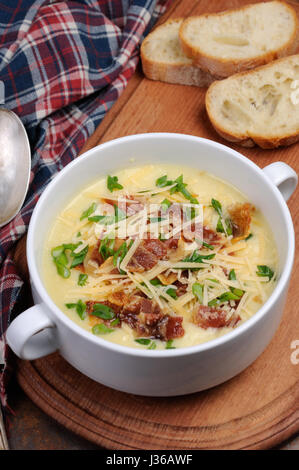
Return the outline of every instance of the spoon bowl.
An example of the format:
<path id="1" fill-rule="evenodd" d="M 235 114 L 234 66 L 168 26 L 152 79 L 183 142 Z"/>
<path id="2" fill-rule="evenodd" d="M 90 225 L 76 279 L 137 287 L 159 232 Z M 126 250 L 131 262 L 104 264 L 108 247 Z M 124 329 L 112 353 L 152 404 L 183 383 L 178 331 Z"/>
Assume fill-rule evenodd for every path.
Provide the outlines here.
<path id="1" fill-rule="evenodd" d="M 29 183 L 31 164 L 31 154 L 29 140 L 24 126 L 21 121 L 15 113 L 9 110 L 2 108 L 0 111 L 0 227 L 6 225 L 18 213 L 24 202 L 27 192 Z"/>

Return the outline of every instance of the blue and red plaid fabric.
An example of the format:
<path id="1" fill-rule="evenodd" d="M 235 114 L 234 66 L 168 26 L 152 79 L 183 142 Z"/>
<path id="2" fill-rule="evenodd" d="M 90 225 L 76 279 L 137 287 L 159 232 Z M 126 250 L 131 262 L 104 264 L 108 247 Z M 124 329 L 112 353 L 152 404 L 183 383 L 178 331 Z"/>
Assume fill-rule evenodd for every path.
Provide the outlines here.
<path id="1" fill-rule="evenodd" d="M 27 129 L 32 151 L 32 166 L 29 192 L 21 212 L 0 231 L 0 360 L 3 350 L 6 357 L 5 334 L 12 313 L 21 295 L 23 282 L 16 270 L 12 257 L 13 246 L 26 233 L 33 209 L 39 197 L 54 175 L 77 156 L 83 145 L 125 88 L 137 65 L 140 42 L 159 16 L 166 10 L 172 0 L 78 0 L 70 1 L 48 0 L 0 0 L 0 78 L 5 86 L 5 106 L 18 114 Z M 0 393 L 2 405 L 7 406 L 4 382 L 6 366 L 0 364 Z"/>

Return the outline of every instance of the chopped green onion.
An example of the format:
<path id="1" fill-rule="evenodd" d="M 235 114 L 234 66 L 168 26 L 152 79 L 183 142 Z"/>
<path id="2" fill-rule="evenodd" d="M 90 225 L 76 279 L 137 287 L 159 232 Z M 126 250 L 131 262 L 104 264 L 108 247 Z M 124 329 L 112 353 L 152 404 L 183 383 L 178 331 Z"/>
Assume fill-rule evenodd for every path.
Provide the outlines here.
<path id="1" fill-rule="evenodd" d="M 54 262 L 56 266 L 57 272 L 61 277 L 65 278 L 65 279 L 70 277 L 70 271 L 66 265 L 67 265 L 68 261 L 67 257 L 65 253 L 65 245 L 61 245 L 52 249 L 51 252 L 53 259 Z"/>
<path id="2" fill-rule="evenodd" d="M 71 243 L 67 244 L 63 244 L 64 250 L 68 250 L 73 251 L 81 244 L 83 243 L 80 240 L 79 242 L 75 244 Z"/>
<path id="3" fill-rule="evenodd" d="M 216 231 L 221 233 L 225 233 L 224 226 L 223 228 L 222 218 L 220 217 L 219 216 L 216 227 Z"/>
<path id="4" fill-rule="evenodd" d="M 214 246 L 209 244 L 205 242 L 202 243 L 203 247 L 207 248 L 211 250 L 214 250 Z"/>
<path id="5" fill-rule="evenodd" d="M 237 288 L 231 287 L 230 288 L 230 289 L 232 293 L 240 298 L 243 296 L 244 292 L 243 290 Z"/>
<path id="6" fill-rule="evenodd" d="M 217 200 L 212 198 L 211 203 L 211 205 L 215 210 L 218 213 L 219 217 L 217 222 L 216 231 L 222 233 L 226 233 L 229 237 L 233 233 L 231 220 L 228 218 L 225 219 L 226 229 L 227 230 L 224 229 L 222 221 L 223 217 L 222 207 L 221 203 Z"/>
<path id="7" fill-rule="evenodd" d="M 170 201 L 166 198 L 162 201 L 161 206 L 161 208 L 163 212 L 166 212 L 172 204 L 171 201 Z"/>
<path id="8" fill-rule="evenodd" d="M 214 258 L 215 257 L 215 253 L 208 255 L 202 255 L 197 253 L 196 250 L 191 255 L 183 259 L 182 262 L 189 262 L 200 263 L 204 263 L 204 261 L 205 259 L 210 260 Z M 188 268 L 192 270 L 197 270 L 201 268 Z"/>
<path id="9" fill-rule="evenodd" d="M 176 291 L 176 289 L 169 287 L 171 288 L 169 288 L 165 291 L 167 295 L 168 294 L 171 297 L 176 300 L 178 297 Z"/>
<path id="10" fill-rule="evenodd" d="M 216 298 L 208 302 L 208 306 L 213 307 L 211 306 L 215 306 L 220 303 L 218 299 Z"/>
<path id="11" fill-rule="evenodd" d="M 211 300 L 213 301 L 208 302 L 208 306 L 214 306 L 218 304 L 232 300 L 240 300 L 244 292 L 238 289 L 233 289 L 238 292 L 236 292 L 228 291 L 222 294 L 215 299 Z"/>
<path id="12" fill-rule="evenodd" d="M 140 339 L 135 339 L 135 342 L 139 343 L 137 344 L 145 345 L 149 345 L 151 342 L 151 340 L 146 338 L 138 338 Z"/>
<path id="13" fill-rule="evenodd" d="M 245 238 L 245 242 L 246 241 L 253 237 L 253 234 L 251 233 Z"/>
<path id="14" fill-rule="evenodd" d="M 82 220 L 89 217 L 93 212 L 95 212 L 97 205 L 96 203 L 92 203 L 92 205 L 87 209 L 83 212 L 80 218 L 80 220 Z"/>
<path id="15" fill-rule="evenodd" d="M 172 338 L 170 341 L 169 339 L 166 343 L 165 349 L 176 349 L 173 345 L 173 341 L 174 341 Z"/>
<path id="16" fill-rule="evenodd" d="M 60 255 L 54 258 L 55 259 L 55 263 L 58 264 L 65 266 L 67 265 L 68 261 L 68 259 L 65 253 L 66 252 L 62 252 Z"/>
<path id="17" fill-rule="evenodd" d="M 56 247 L 51 250 L 51 256 L 52 254 L 53 258 L 56 258 L 60 256 L 60 255 L 64 253 L 64 245 L 61 245 Z"/>
<path id="18" fill-rule="evenodd" d="M 69 269 L 64 265 L 57 262 L 55 262 L 58 274 L 62 277 L 66 279 L 70 277 L 71 273 Z"/>
<path id="19" fill-rule="evenodd" d="M 225 219 L 226 227 L 226 232 L 228 236 L 232 235 L 233 234 L 233 230 L 232 221 L 228 218 Z"/>
<path id="20" fill-rule="evenodd" d="M 120 319 L 118 318 L 116 318 L 110 322 L 111 326 L 115 326 L 119 324 L 120 323 Z"/>
<path id="21" fill-rule="evenodd" d="M 107 236 L 102 239 L 98 250 L 103 259 L 105 260 L 114 255 L 114 248 L 115 240 L 114 238 L 110 238 Z"/>
<path id="22" fill-rule="evenodd" d="M 103 323 L 101 323 L 94 326 L 93 325 L 92 332 L 93 334 L 98 335 L 110 333 L 114 331 L 114 329 L 109 328 Z"/>
<path id="23" fill-rule="evenodd" d="M 110 225 L 114 223 L 115 223 L 115 216 L 99 215 L 94 216 L 88 217 L 88 221 L 93 222 L 99 223 L 103 225 Z"/>
<path id="24" fill-rule="evenodd" d="M 193 204 L 199 204 L 198 200 L 194 197 L 191 194 L 187 189 L 187 184 L 183 182 L 183 175 L 181 175 L 173 182 L 178 183 L 172 189 L 171 187 L 170 193 L 172 194 L 176 192 L 180 192 L 183 196 Z"/>
<path id="25" fill-rule="evenodd" d="M 70 268 L 73 268 L 83 263 L 83 262 L 88 251 L 88 245 L 78 253 L 71 252 L 71 256 L 73 257 L 73 260 L 71 264 Z"/>
<path id="26" fill-rule="evenodd" d="M 156 349 L 157 346 L 155 342 L 153 340 L 147 349 L 152 350 Z"/>
<path id="27" fill-rule="evenodd" d="M 115 315 L 114 311 L 111 308 L 104 304 L 98 303 L 97 303 L 93 305 L 92 315 L 100 318 L 105 320 L 109 320 L 114 319 Z"/>
<path id="28" fill-rule="evenodd" d="M 78 281 L 78 285 L 81 286 L 85 286 L 86 283 L 88 278 L 88 275 L 86 274 L 81 273 L 80 275 L 79 273 Z"/>
<path id="29" fill-rule="evenodd" d="M 112 176 L 108 175 L 107 180 L 107 187 L 111 193 L 112 192 L 116 189 L 116 190 L 123 189 L 123 187 L 122 185 L 118 183 L 118 177 L 116 176 Z"/>
<path id="30" fill-rule="evenodd" d="M 204 286 L 202 284 L 195 282 L 192 286 L 192 292 L 195 297 L 197 297 L 201 304 L 202 302 L 203 304 L 203 294 Z"/>
<path id="31" fill-rule="evenodd" d="M 116 223 L 122 220 L 126 219 L 127 216 L 125 212 L 120 209 L 117 205 L 114 205 L 115 215 L 115 223 Z"/>
<path id="32" fill-rule="evenodd" d="M 149 218 L 149 220 L 151 223 L 155 223 L 160 222 L 166 220 L 166 218 L 160 217 L 151 217 L 153 218 Z"/>
<path id="33" fill-rule="evenodd" d="M 86 304 L 80 300 L 79 299 L 77 303 L 69 303 L 65 304 L 68 309 L 76 308 L 76 313 L 77 313 L 81 320 L 84 320 L 86 317 Z"/>
<path id="34" fill-rule="evenodd" d="M 177 298 L 177 296 L 176 289 L 170 286 L 165 290 L 166 294 L 167 294 L 171 297 L 176 300 Z M 150 283 L 154 286 L 162 286 L 162 285 L 161 281 L 157 278 L 153 278 L 155 279 L 150 280 Z M 143 286 L 145 286 L 145 283 L 142 283 Z M 163 297 L 163 295 L 160 295 L 160 297 Z"/>
<path id="35" fill-rule="evenodd" d="M 153 286 L 162 285 L 161 281 L 157 278 L 153 278 L 155 279 L 150 280 L 150 282 Z"/>
<path id="36" fill-rule="evenodd" d="M 231 291 L 227 291 L 219 296 L 218 299 L 221 303 L 222 302 L 233 300 L 239 300 L 240 298 L 243 293 L 243 291 L 241 291 L 241 295 L 236 294 Z"/>
<path id="37" fill-rule="evenodd" d="M 212 198 L 211 203 L 212 207 L 213 207 L 220 217 L 222 217 L 222 207 L 219 201 L 215 199 Z"/>
<path id="38" fill-rule="evenodd" d="M 123 243 L 118 250 L 114 253 L 113 258 L 113 265 L 116 267 L 118 267 L 120 274 L 125 274 L 125 272 L 119 268 L 120 265 L 128 251 L 131 247 L 133 243 L 133 240 L 130 240 L 129 245 L 128 247 L 125 241 Z"/>
<path id="39" fill-rule="evenodd" d="M 258 270 L 256 273 L 258 276 L 263 277 L 268 277 L 269 281 L 271 280 L 274 275 L 274 271 L 269 267 L 265 265 L 259 265 L 257 266 Z"/>
<path id="40" fill-rule="evenodd" d="M 233 232 L 232 227 L 232 223 L 230 219 L 228 218 L 225 219 L 226 229 L 226 230 L 224 229 L 221 216 L 219 217 L 217 222 L 216 231 L 221 233 L 225 233 L 229 236 L 232 235 Z"/>
<path id="41" fill-rule="evenodd" d="M 234 269 L 233 269 L 231 270 L 230 271 L 228 277 L 229 280 L 236 280 L 236 274 Z"/>
<path id="42" fill-rule="evenodd" d="M 165 175 L 161 177 L 156 180 L 156 186 L 158 187 L 162 187 L 160 188 L 171 185 L 173 184 L 173 181 L 167 179 L 167 175 Z"/>
<path id="43" fill-rule="evenodd" d="M 120 209 L 119 209 L 117 205 L 114 205 L 114 207 L 115 215 L 99 215 L 88 217 L 88 220 L 92 222 L 100 223 L 102 225 L 110 225 L 118 222 L 126 218 L 126 213 Z"/>

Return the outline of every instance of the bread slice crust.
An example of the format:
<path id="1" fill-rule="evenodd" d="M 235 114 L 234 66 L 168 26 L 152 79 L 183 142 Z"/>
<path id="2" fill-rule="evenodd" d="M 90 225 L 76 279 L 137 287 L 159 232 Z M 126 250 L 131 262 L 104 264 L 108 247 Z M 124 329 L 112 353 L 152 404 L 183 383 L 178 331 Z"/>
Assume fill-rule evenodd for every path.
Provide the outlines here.
<path id="1" fill-rule="evenodd" d="M 295 143 L 299 141 L 299 123 L 296 131 L 286 133 L 279 135 L 264 135 L 260 133 L 250 131 L 235 133 L 228 130 L 221 122 L 219 118 L 212 110 L 213 91 L 221 84 L 228 83 L 243 77 L 247 78 L 261 71 L 261 72 L 279 66 L 283 67 L 286 62 L 294 59 L 297 60 L 299 66 L 299 54 L 285 58 L 279 59 L 271 63 L 249 71 L 241 72 L 225 79 L 220 81 L 216 81 L 210 85 L 207 91 L 205 99 L 205 105 L 207 113 L 211 123 L 218 134 L 226 140 L 240 145 L 244 147 L 253 147 L 257 145 L 264 149 L 273 149 L 282 146 L 287 146 Z"/>
<path id="2" fill-rule="evenodd" d="M 177 61 L 172 63 L 161 60 L 158 58 L 151 58 L 147 51 L 147 47 L 151 41 L 155 40 L 155 36 L 169 25 L 180 25 L 184 20 L 184 18 L 178 18 L 174 19 L 171 19 L 158 26 L 146 37 L 141 46 L 141 58 L 143 71 L 146 77 L 152 80 L 175 84 L 188 85 L 202 87 L 207 87 L 215 80 L 220 77 L 214 77 L 208 72 L 202 70 L 198 65 L 194 65 L 190 59 L 186 57 L 185 61 L 178 59 Z"/>
<path id="3" fill-rule="evenodd" d="M 227 77 L 233 74 L 252 69 L 266 64 L 274 60 L 297 53 L 296 52 L 299 45 L 299 24 L 297 15 L 295 10 L 288 4 L 279 0 L 272 2 L 268 2 L 282 4 L 287 9 L 294 21 L 294 27 L 292 32 L 288 41 L 275 50 L 271 50 L 251 58 L 225 58 L 215 55 L 209 55 L 199 47 L 194 45 L 186 35 L 186 29 L 191 22 L 199 18 L 217 18 L 225 16 L 237 11 L 245 11 L 260 4 L 252 4 L 246 5 L 240 8 L 227 10 L 219 13 L 204 14 L 199 16 L 192 16 L 187 18 L 181 25 L 179 33 L 182 49 L 187 56 L 192 59 L 194 64 L 196 64 L 204 70 L 216 76 L 223 78 Z"/>

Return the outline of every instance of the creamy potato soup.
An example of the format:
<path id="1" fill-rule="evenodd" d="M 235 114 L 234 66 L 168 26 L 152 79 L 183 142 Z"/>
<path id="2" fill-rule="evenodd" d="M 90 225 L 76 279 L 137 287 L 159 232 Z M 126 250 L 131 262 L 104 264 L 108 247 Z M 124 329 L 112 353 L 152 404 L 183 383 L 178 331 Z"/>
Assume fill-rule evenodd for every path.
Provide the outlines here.
<path id="1" fill-rule="evenodd" d="M 48 292 L 62 312 L 83 328 L 100 337 L 123 346 L 146 349 L 169 349 L 186 347 L 209 341 L 229 332 L 250 318 L 266 301 L 275 287 L 277 275 L 277 253 L 272 234 L 262 214 L 236 188 L 212 175 L 202 171 L 162 164 L 131 168 L 98 179 L 87 187 L 81 189 L 55 219 L 45 244 L 43 263 L 43 279 Z"/>

